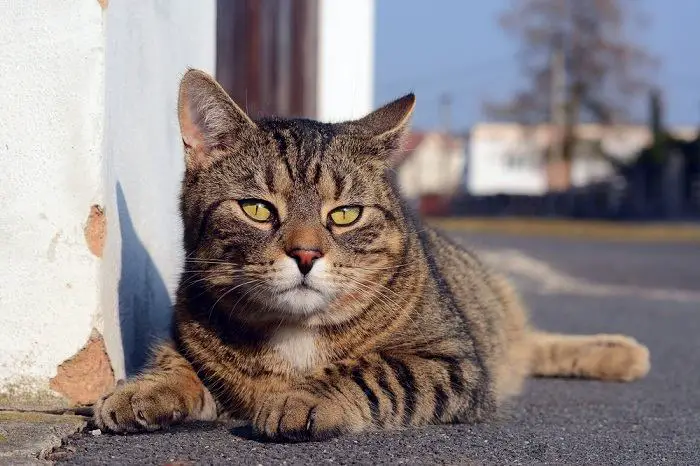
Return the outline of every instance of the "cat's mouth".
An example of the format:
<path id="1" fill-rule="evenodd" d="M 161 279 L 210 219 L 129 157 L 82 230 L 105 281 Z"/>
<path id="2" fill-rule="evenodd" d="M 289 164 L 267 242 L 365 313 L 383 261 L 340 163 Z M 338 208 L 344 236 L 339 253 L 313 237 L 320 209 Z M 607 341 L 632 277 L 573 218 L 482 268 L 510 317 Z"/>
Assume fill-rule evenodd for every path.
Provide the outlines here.
<path id="1" fill-rule="evenodd" d="M 322 293 L 322 291 L 313 286 L 305 278 L 297 283 L 281 290 L 280 289 L 280 293 L 284 293 L 296 291 L 305 290 L 313 291 L 318 293 Z"/>
<path id="2" fill-rule="evenodd" d="M 283 290 L 276 294 L 275 299 L 280 310 L 286 313 L 309 315 L 320 311 L 326 307 L 328 303 L 328 299 L 322 291 L 316 288 L 305 281 L 301 282 Z"/>
<path id="3" fill-rule="evenodd" d="M 311 290 L 316 292 L 321 293 L 321 291 L 312 286 L 308 283 L 305 280 L 298 285 L 292 288 L 293 289 L 304 289 Z"/>
<path id="4" fill-rule="evenodd" d="M 282 291 L 282 294 L 288 293 L 295 294 L 299 295 L 300 297 L 315 294 L 321 296 L 325 295 L 321 291 L 307 283 L 302 283 L 299 284 Z"/>

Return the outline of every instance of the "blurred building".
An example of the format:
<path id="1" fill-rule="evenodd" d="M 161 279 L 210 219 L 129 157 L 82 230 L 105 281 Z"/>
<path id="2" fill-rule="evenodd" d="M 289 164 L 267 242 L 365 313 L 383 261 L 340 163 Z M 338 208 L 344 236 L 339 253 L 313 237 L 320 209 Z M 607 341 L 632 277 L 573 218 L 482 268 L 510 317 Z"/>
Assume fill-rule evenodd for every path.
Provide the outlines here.
<path id="1" fill-rule="evenodd" d="M 398 180 L 404 194 L 409 200 L 419 207 L 423 213 L 437 213 L 441 210 L 446 209 L 448 200 L 462 189 L 464 185 L 464 172 L 466 165 L 466 145 L 463 138 L 437 132 L 413 132 L 408 137 L 403 154 L 397 164 Z"/>
<path id="2" fill-rule="evenodd" d="M 234 99 L 254 117 L 269 115 L 310 117 L 326 121 L 338 121 L 358 117 L 370 112 L 373 104 L 374 24 L 374 0 L 339 1 L 335 0 L 219 0 L 217 8 L 217 78 Z"/>
<path id="3" fill-rule="evenodd" d="M 554 189 L 558 190 L 586 186 L 606 179 L 615 174 L 615 164 L 631 162 L 652 140 L 652 134 L 648 126 L 632 125 L 605 126 L 594 124 L 581 124 L 575 130 L 577 142 L 570 165 L 570 186 L 566 186 L 561 175 L 561 167 L 548 163 L 547 154 L 555 133 L 551 124 L 528 127 L 519 124 L 481 123 L 473 127 L 470 136 L 468 155 L 468 172 L 466 180 L 468 193 L 475 195 L 509 194 L 528 195 L 542 195 Z M 692 127 L 680 127 L 669 131 L 676 137 L 683 140 L 691 140 L 697 136 L 697 129 Z"/>

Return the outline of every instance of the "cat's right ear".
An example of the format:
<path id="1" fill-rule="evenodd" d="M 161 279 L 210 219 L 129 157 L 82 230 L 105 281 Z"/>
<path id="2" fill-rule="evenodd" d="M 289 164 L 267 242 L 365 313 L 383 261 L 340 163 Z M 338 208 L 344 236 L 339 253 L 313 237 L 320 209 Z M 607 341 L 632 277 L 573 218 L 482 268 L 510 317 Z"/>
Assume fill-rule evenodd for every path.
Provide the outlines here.
<path id="1" fill-rule="evenodd" d="M 182 139 L 185 148 L 186 168 L 189 172 L 206 167 L 235 144 L 235 140 L 245 136 L 256 129 L 255 123 L 234 102 L 216 80 L 203 71 L 190 69 L 181 80 L 179 91 L 178 106 L 178 116 Z"/>

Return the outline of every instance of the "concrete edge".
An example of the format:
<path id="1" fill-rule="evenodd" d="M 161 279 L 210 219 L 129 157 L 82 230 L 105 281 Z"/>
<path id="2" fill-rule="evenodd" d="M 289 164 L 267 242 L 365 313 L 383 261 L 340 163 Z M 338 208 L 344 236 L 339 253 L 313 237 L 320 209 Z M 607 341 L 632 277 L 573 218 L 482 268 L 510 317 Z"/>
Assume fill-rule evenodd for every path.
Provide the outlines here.
<path id="1" fill-rule="evenodd" d="M 0 411 L 0 464 L 45 464 L 51 460 L 52 452 L 63 445 L 66 439 L 70 436 L 80 432 L 88 425 L 89 417 L 73 414 L 50 414 L 38 412 L 6 411 Z"/>
<path id="2" fill-rule="evenodd" d="M 700 243 L 700 224 L 638 223 L 551 219 L 515 218 L 440 218 L 433 217 L 425 219 L 428 223 L 440 228 L 450 231 L 463 231 L 488 232 L 515 235 L 583 238 L 608 241 L 670 243 Z"/>

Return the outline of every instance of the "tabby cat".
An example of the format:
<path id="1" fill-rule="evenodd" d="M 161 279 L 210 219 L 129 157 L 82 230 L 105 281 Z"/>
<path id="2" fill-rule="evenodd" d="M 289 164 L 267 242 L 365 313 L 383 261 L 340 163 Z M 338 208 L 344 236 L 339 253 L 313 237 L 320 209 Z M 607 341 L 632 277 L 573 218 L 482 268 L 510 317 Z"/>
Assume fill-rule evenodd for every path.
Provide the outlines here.
<path id="1" fill-rule="evenodd" d="M 302 119 L 250 119 L 208 74 L 190 69 L 181 81 L 178 110 L 186 162 L 181 201 L 186 259 L 176 298 L 173 342 L 157 348 L 148 370 L 102 397 L 93 410 L 98 427 L 118 433 L 157 429 L 184 420 L 212 420 L 224 414 L 249 421 L 261 437 L 287 441 L 321 440 L 347 433 L 438 423 L 475 422 L 490 418 L 508 398 L 518 393 L 525 376 L 564 376 L 627 382 L 644 376 L 650 367 L 648 350 L 631 338 L 619 335 L 571 336 L 540 332 L 529 326 L 526 313 L 508 284 L 471 253 L 419 221 L 401 199 L 391 170 L 416 100 L 411 93 L 358 120 L 331 124 Z"/>

